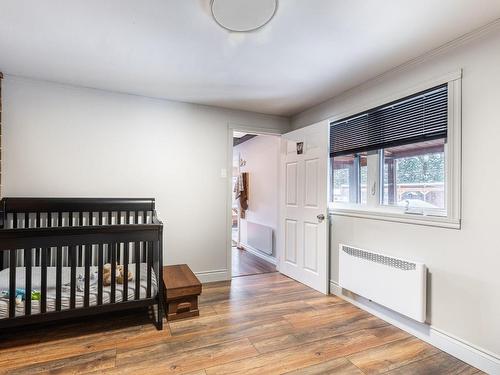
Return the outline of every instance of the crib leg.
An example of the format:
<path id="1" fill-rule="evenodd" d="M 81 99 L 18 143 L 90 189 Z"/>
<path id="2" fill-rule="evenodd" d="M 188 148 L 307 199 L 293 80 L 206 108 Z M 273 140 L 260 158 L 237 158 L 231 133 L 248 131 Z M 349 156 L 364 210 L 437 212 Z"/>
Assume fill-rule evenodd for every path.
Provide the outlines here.
<path id="1" fill-rule="evenodd" d="M 156 325 L 157 330 L 163 330 L 163 313 L 162 315 L 160 304 L 158 304 L 157 322 L 156 322 L 155 326 Z"/>
<path id="2" fill-rule="evenodd" d="M 155 326 L 156 326 L 157 330 L 163 330 L 163 311 L 161 298 L 162 297 L 158 296 L 157 310 Z"/>

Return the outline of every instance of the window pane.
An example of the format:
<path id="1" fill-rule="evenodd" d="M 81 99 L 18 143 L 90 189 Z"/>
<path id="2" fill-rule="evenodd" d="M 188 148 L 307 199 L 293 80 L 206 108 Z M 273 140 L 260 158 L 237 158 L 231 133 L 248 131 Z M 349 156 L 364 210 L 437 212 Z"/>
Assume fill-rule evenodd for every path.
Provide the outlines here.
<path id="1" fill-rule="evenodd" d="M 384 149 L 383 177 L 384 179 L 383 204 L 414 208 L 445 209 L 445 166 L 444 139 L 424 142 Z"/>
<path id="2" fill-rule="evenodd" d="M 352 186 L 352 188 L 350 182 L 352 180 L 355 172 L 355 159 L 354 155 L 349 155 L 345 156 L 341 156 L 333 158 L 333 177 L 332 175 L 333 183 L 333 202 L 342 202 L 349 203 L 352 190 L 356 187 Z"/>
<path id="3" fill-rule="evenodd" d="M 367 156 L 366 152 L 361 154 L 354 154 L 334 157 L 332 163 L 333 167 L 332 176 L 332 188 L 333 202 L 352 203 L 366 203 L 367 199 Z"/>
<path id="4" fill-rule="evenodd" d="M 362 153 L 364 154 L 359 154 L 360 172 L 360 200 L 361 204 L 366 204 L 367 202 L 367 175 L 368 171 L 367 164 L 367 153 Z"/>

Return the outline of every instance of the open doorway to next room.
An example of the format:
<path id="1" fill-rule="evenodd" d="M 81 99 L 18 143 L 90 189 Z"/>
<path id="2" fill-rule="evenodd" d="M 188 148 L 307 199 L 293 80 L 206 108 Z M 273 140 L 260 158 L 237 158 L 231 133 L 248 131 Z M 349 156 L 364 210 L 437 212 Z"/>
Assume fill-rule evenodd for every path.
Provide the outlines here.
<path id="1" fill-rule="evenodd" d="M 278 215 L 279 159 L 280 137 L 271 135 L 260 135 L 234 131 L 233 136 L 233 158 L 232 181 L 233 194 L 232 205 L 232 277 L 256 274 L 276 272 L 276 235 L 278 227 Z"/>

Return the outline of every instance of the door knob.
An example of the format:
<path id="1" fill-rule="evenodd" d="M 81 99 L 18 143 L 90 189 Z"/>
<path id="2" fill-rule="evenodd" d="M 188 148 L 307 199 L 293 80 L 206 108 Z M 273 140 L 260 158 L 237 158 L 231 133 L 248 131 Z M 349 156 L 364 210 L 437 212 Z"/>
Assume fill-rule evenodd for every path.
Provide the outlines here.
<path id="1" fill-rule="evenodd" d="M 324 214 L 321 214 L 317 215 L 317 218 L 319 222 L 321 222 L 325 219 L 325 215 Z"/>

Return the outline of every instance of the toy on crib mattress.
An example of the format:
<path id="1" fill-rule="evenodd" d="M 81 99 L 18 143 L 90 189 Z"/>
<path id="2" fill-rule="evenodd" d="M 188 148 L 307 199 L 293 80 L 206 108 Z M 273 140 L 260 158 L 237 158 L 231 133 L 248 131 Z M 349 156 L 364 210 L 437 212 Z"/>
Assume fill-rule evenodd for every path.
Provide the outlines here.
<path id="1" fill-rule="evenodd" d="M 25 300 L 26 294 L 26 290 L 23 288 L 17 288 L 15 291 L 16 298 L 15 299 L 17 305 L 18 305 L 22 304 Z M 39 291 L 33 290 L 31 292 L 31 300 L 34 301 L 39 301 L 41 297 L 41 295 Z M 9 291 L 2 290 L 1 293 L 2 297 L 7 298 L 9 298 Z"/>
<path id="2" fill-rule="evenodd" d="M 103 285 L 107 286 L 111 285 L 111 264 L 108 263 L 103 266 Z M 123 284 L 125 278 L 123 265 L 117 265 L 116 268 L 116 282 L 119 284 Z M 127 277 L 127 278 L 130 281 L 134 280 L 132 274 L 129 270 Z"/>

